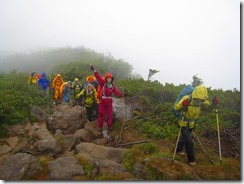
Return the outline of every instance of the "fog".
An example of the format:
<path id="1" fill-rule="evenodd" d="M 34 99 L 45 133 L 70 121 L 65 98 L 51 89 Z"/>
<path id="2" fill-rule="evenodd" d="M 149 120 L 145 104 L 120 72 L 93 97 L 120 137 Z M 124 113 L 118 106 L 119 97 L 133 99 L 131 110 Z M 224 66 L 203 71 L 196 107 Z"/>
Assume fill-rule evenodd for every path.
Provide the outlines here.
<path id="1" fill-rule="evenodd" d="M 166 0 L 56 0 L 0 0 L 0 55 L 19 52 L 23 52 L 30 53 L 41 49 L 63 47 L 71 47 L 84 46 L 106 55 L 110 53 L 116 59 L 122 59 L 131 64 L 134 68 L 134 72 L 140 74 L 146 80 L 150 68 L 161 71 L 155 75 L 150 79 L 160 81 L 161 83 L 186 84 L 190 83 L 193 75 L 198 74 L 198 77 L 202 78 L 207 87 L 227 89 L 240 89 L 240 1 L 234 0 L 176 0 L 174 1 Z"/>

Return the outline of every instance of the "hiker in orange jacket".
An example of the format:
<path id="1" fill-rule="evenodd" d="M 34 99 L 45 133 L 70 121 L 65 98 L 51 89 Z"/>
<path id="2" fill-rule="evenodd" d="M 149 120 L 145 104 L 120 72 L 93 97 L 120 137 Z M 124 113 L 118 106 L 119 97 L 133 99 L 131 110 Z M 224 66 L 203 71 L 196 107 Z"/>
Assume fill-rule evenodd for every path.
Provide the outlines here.
<path id="1" fill-rule="evenodd" d="M 61 76 L 60 74 L 57 74 L 55 78 L 53 79 L 52 86 L 54 90 L 54 99 L 56 103 L 57 101 L 62 99 L 62 94 L 60 90 L 61 85 L 65 82 L 64 81 Z"/>
<path id="2" fill-rule="evenodd" d="M 107 114 L 108 126 L 109 130 L 112 130 L 112 94 L 114 93 L 116 95 L 121 97 L 125 95 L 124 94 L 118 90 L 113 82 L 114 76 L 113 78 L 112 74 L 108 73 L 105 74 L 105 79 L 103 80 L 100 74 L 94 69 L 93 65 L 91 65 L 90 68 L 93 71 L 98 82 L 101 87 L 101 94 L 99 104 L 99 108 L 98 127 L 100 132 L 101 130 L 102 132 L 103 128 L 104 115 Z"/>

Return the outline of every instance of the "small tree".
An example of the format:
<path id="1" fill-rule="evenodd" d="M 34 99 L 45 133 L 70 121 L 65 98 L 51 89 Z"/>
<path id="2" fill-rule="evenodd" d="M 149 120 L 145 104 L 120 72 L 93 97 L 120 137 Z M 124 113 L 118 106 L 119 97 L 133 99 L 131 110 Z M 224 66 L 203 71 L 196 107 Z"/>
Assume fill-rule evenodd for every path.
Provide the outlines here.
<path id="1" fill-rule="evenodd" d="M 159 72 L 159 71 L 151 69 L 149 69 L 149 73 L 147 81 L 148 80 L 149 82 L 150 79 L 154 74 Z"/>
<path id="2" fill-rule="evenodd" d="M 197 75 L 198 74 L 195 75 L 192 77 L 193 79 L 192 83 L 191 81 L 192 85 L 193 86 L 195 87 L 200 85 L 204 83 L 203 82 L 202 79 L 198 78 Z"/>

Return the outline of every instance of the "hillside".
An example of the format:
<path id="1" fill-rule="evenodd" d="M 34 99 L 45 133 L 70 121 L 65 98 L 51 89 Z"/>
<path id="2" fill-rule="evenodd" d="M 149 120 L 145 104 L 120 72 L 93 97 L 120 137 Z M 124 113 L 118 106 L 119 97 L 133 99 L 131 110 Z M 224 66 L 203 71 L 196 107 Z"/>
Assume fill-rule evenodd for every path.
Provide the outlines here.
<path id="1" fill-rule="evenodd" d="M 172 163 L 172 158 L 177 134 L 172 133 L 169 137 L 162 138 L 146 135 L 140 128 L 140 124 L 134 120 L 141 118 L 129 113 L 132 107 L 139 103 L 127 105 L 126 99 L 114 99 L 114 106 L 121 108 L 115 110 L 116 117 L 123 117 L 114 121 L 114 130 L 108 132 L 108 136 L 104 137 L 98 130 L 96 121 L 88 122 L 80 107 L 71 107 L 67 104 L 63 103 L 53 108 L 54 114 L 50 116 L 36 106 L 32 114 L 40 120 L 31 123 L 27 118 L 21 124 L 13 125 L 5 125 L 1 127 L 7 131 L 7 136 L 0 140 L 1 145 L 0 158 L 0 178 L 6 180 L 115 180 L 202 180 L 206 181 L 211 180 L 240 180 L 240 149 L 235 151 L 236 155 L 232 155 L 229 148 L 233 148 L 235 142 L 233 138 L 238 139 L 241 132 L 236 131 L 231 136 L 222 134 L 221 140 L 223 146 L 223 159 L 221 163 L 219 161 L 217 147 L 212 143 L 217 141 L 217 136 L 209 137 L 204 136 L 204 134 L 211 135 L 207 131 L 195 131 L 195 143 L 197 159 L 197 165 L 193 167 L 189 166 L 184 156 L 176 156 L 174 163 Z M 225 138 L 233 140 L 228 143 Z M 124 111 L 129 109 L 128 114 Z M 196 140 L 200 138 L 200 143 Z M 177 126 L 170 125 L 174 128 Z"/>
<path id="2" fill-rule="evenodd" d="M 240 171 L 241 163 L 240 146 L 241 98 L 240 91 L 236 90 L 208 89 L 209 101 L 217 96 L 219 100 L 218 111 L 220 127 L 222 158 L 222 163 L 219 159 L 219 155 L 215 112 L 212 107 L 206 108 L 202 107 L 202 112 L 193 135 L 195 147 L 197 165 L 192 167 L 187 162 L 186 157 L 177 155 L 173 164 L 172 159 L 178 131 L 177 121 L 172 112 L 172 107 L 179 93 L 186 85 L 162 84 L 157 81 L 148 81 L 131 78 L 132 66 L 123 61 L 105 57 L 91 51 L 81 54 L 82 49 L 77 49 L 77 60 L 68 55 L 75 50 L 65 48 L 59 57 L 50 53 L 46 64 L 40 72 L 47 71 L 48 77 L 51 81 L 56 73 L 61 73 L 65 81 L 72 80 L 78 76 L 83 83 L 86 76 L 92 74 L 88 66 L 92 62 L 103 75 L 107 71 L 111 71 L 116 74 L 115 82 L 117 87 L 122 91 L 126 89 L 130 95 L 120 98 L 114 98 L 114 130 L 108 132 L 109 136 L 105 137 L 97 130 L 97 121 L 88 122 L 83 107 L 77 106 L 73 107 L 68 103 L 53 105 L 53 91 L 50 87 L 45 95 L 37 86 L 26 85 L 30 73 L 38 66 L 27 63 L 30 68 L 26 67 L 18 68 L 7 73 L 0 73 L 0 179 L 9 180 L 202 180 L 206 181 L 221 180 L 232 180 L 239 181 L 241 177 Z M 22 62 L 26 59 L 24 55 Z"/>
<path id="3" fill-rule="evenodd" d="M 41 73 L 45 72 L 52 77 L 58 73 L 65 74 L 68 80 L 72 80 L 76 77 L 85 77 L 89 70 L 90 69 L 86 67 L 91 63 L 92 63 L 99 67 L 99 68 L 102 73 L 106 71 L 104 70 L 114 73 L 118 79 L 122 79 L 133 76 L 132 72 L 133 68 L 129 63 L 121 59 L 115 59 L 110 55 L 106 56 L 102 53 L 98 53 L 93 50 L 82 47 L 78 47 L 74 48 L 67 47 L 67 48 L 48 49 L 46 50 L 38 51 L 27 54 L 25 53 L 19 53 L 7 55 L 0 56 L 0 66 L 1 64 L 0 72 L 3 73 L 3 72 L 7 73 L 16 70 L 15 71 L 29 74 L 33 72 Z"/>

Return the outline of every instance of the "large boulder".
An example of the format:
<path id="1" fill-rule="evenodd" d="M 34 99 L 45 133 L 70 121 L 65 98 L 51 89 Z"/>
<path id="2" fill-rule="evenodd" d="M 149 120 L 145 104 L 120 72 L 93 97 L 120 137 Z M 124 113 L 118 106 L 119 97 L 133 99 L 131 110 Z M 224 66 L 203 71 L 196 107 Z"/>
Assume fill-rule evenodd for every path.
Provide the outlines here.
<path id="1" fill-rule="evenodd" d="M 95 158 L 100 159 L 108 159 L 119 163 L 122 161 L 124 153 L 128 151 L 128 149 L 121 148 L 105 147 L 107 146 L 95 145 L 97 144 L 83 142 L 76 146 L 76 153 L 86 153 L 90 155 Z"/>
<path id="2" fill-rule="evenodd" d="M 81 118 L 79 113 L 57 113 L 50 117 L 47 124 L 47 128 L 52 132 L 56 132 L 57 129 L 60 129 L 64 135 L 71 134 L 75 133 L 75 131 L 84 127 L 84 125 L 87 121 L 82 118 Z"/>
<path id="3" fill-rule="evenodd" d="M 126 120 L 130 119 L 131 117 L 131 107 L 125 104 L 125 102 L 124 98 L 112 98 L 113 100 L 112 107 L 113 105 L 113 113 L 115 113 L 115 117 L 119 119 Z"/>
<path id="4" fill-rule="evenodd" d="M 60 153 L 62 152 L 62 148 L 60 144 L 57 140 L 53 138 L 54 139 L 50 139 L 38 140 L 38 141 L 34 143 L 34 147 L 36 148 L 38 152 L 42 154 L 46 154 L 50 156 L 56 156 Z"/>
<path id="5" fill-rule="evenodd" d="M 48 168 L 48 179 L 53 180 L 71 180 L 76 176 L 81 176 L 85 174 L 85 173 L 82 166 L 78 164 L 77 160 L 75 158 L 69 157 L 62 157 L 64 158 L 59 158 L 49 163 Z"/>
<path id="6" fill-rule="evenodd" d="M 7 158 L 5 162 L 1 165 L 0 166 L 0 179 L 3 180 L 16 180 L 31 179 L 35 174 L 41 170 L 41 166 L 39 165 L 38 160 L 35 156 L 29 154 L 23 153 L 18 153 Z"/>

